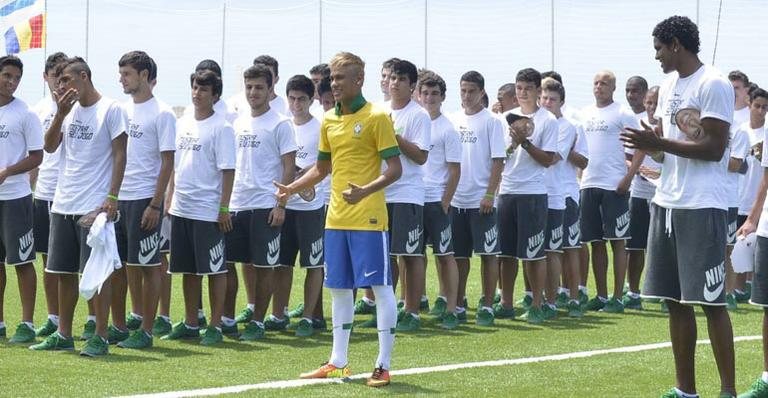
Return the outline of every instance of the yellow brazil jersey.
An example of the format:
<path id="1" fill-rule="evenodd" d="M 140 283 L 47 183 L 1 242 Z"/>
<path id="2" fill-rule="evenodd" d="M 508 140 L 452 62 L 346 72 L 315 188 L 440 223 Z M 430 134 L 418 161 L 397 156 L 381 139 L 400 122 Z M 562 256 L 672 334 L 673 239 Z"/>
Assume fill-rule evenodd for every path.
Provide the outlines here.
<path id="1" fill-rule="evenodd" d="M 384 191 L 380 190 L 371 194 L 355 204 L 349 204 L 342 198 L 342 192 L 349 188 L 349 182 L 362 186 L 381 176 L 382 160 L 399 154 L 392 121 L 386 111 L 370 103 L 366 103 L 359 97 L 360 108 L 353 114 L 341 115 L 332 111 L 327 112 L 322 123 L 319 144 L 319 160 L 330 160 L 332 167 L 331 175 L 332 179 L 330 203 L 325 224 L 327 229 L 385 231 L 388 227 Z"/>

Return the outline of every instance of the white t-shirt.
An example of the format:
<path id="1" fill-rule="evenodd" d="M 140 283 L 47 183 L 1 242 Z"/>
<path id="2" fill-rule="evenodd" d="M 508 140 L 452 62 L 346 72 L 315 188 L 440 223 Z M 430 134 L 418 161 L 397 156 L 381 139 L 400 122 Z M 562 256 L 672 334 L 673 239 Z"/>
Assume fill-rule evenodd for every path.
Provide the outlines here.
<path id="1" fill-rule="evenodd" d="M 557 152 L 561 159 L 547 169 L 545 179 L 547 188 L 548 200 L 548 208 L 553 209 L 565 209 L 565 200 L 567 194 L 565 180 L 566 176 L 570 177 L 567 170 L 573 166 L 567 159 L 570 152 L 577 138 L 577 130 L 566 118 L 562 117 L 557 120 L 558 133 Z M 576 184 L 576 190 L 578 193 L 578 186 L 574 173 L 573 177 Z"/>
<path id="2" fill-rule="evenodd" d="M 281 181 L 283 172 L 281 156 L 297 150 L 294 131 L 289 119 L 270 108 L 266 113 L 256 117 L 248 115 L 241 115 L 235 122 L 234 127 L 236 142 L 236 170 L 230 207 L 231 211 L 238 211 L 256 209 L 272 209 L 276 204 L 274 181 Z"/>
<path id="3" fill-rule="evenodd" d="M 732 126 L 736 127 L 740 126 L 744 123 L 750 121 L 750 113 L 749 106 L 746 106 L 738 110 L 734 110 Z"/>
<path id="4" fill-rule="evenodd" d="M 730 134 L 727 153 L 730 158 L 745 160 L 750 150 L 749 141 L 746 131 L 743 130 L 737 127 L 729 130 Z M 727 171 L 727 178 L 728 207 L 733 208 L 739 207 L 740 200 L 739 193 L 739 182 L 743 175 L 736 172 Z"/>
<path id="5" fill-rule="evenodd" d="M 623 143 L 620 139 L 620 134 L 626 127 L 639 128 L 639 123 L 632 111 L 616 102 L 614 102 L 607 106 L 599 108 L 595 105 L 589 106 L 582 111 L 582 125 L 587 139 L 588 149 L 590 155 L 589 162 L 582 175 L 581 188 L 597 188 L 614 191 L 618 185 L 627 172 L 626 158 Z"/>
<path id="6" fill-rule="evenodd" d="M 237 112 L 232 112 L 225 101 L 220 100 L 213 104 L 213 111 L 224 116 L 228 123 L 233 123 L 238 116 Z M 194 119 L 194 105 L 190 104 L 185 108 L 183 113 L 183 117 L 190 117 Z"/>
<path id="7" fill-rule="evenodd" d="M 739 191 L 740 201 L 738 215 L 749 215 L 757 195 L 758 190 L 763 174 L 761 162 L 750 152 L 745 160 L 748 164 L 747 173 L 740 178 L 740 187 Z M 741 129 L 746 132 L 749 139 L 750 148 L 759 143 L 761 144 L 764 139 L 764 127 L 760 127 L 756 129 L 752 129 L 749 122 L 746 122 L 741 125 Z"/>
<path id="8" fill-rule="evenodd" d="M 57 186 L 51 210 L 53 213 L 77 215 L 82 215 L 92 211 L 101 206 L 110 190 L 113 165 L 112 141 L 127 130 L 127 115 L 119 103 L 103 96 L 96 104 L 84 108 L 77 103 L 62 123 L 61 161 Z"/>
<path id="9" fill-rule="evenodd" d="M 633 177 L 630 190 L 630 196 L 632 197 L 649 200 L 652 199 L 655 193 L 655 186 L 645 178 L 638 174 Z M 646 154 L 641 165 L 643 166 L 655 169 L 661 169 L 661 164 L 654 161 L 650 155 Z M 646 111 L 641 113 L 636 114 L 637 119 L 644 122 L 650 126 Z M 634 149 L 626 149 L 626 152 L 630 154 L 634 154 Z"/>
<path id="10" fill-rule="evenodd" d="M 416 145 L 421 151 L 429 151 L 430 142 L 431 120 L 429 114 L 419 105 L 414 101 L 409 101 L 407 105 L 400 109 L 391 111 L 391 116 L 396 134 Z M 400 178 L 385 188 L 385 199 L 387 203 L 408 203 L 420 205 L 424 205 L 425 190 L 423 178 L 424 174 L 424 165 L 419 165 L 404 155 L 401 150 L 400 158 L 402 167 L 402 173 Z M 382 162 L 382 170 L 386 169 L 386 162 Z"/>
<path id="11" fill-rule="evenodd" d="M 763 207 L 763 208 L 756 231 L 756 235 L 763 237 L 768 237 L 768 201 L 765 201 Z M 764 169 L 768 167 L 768 156 L 763 156 L 761 163 L 762 168 L 761 173 L 764 173 Z M 762 151 L 763 155 L 768 154 L 768 140 L 764 140 L 763 143 Z"/>
<path id="12" fill-rule="evenodd" d="M 146 101 L 138 104 L 128 100 L 123 106 L 128 118 L 128 136 L 126 166 L 124 176 L 119 195 L 120 200 L 136 200 L 150 198 L 154 196 L 161 166 L 161 152 L 175 151 L 175 139 L 176 119 L 171 107 L 153 97 Z"/>
<path id="13" fill-rule="evenodd" d="M 493 159 L 506 159 L 505 135 L 507 130 L 503 123 L 488 110 L 484 108 L 474 115 L 466 115 L 463 111 L 453 115 L 453 123 L 459 133 L 462 146 L 461 174 L 457 189 L 451 203 L 455 207 L 465 209 L 474 209 L 478 208 L 488 188 Z"/>
<path id="14" fill-rule="evenodd" d="M 580 193 L 579 168 L 565 157 L 561 176 L 565 197 L 573 199 L 577 203 L 579 203 L 580 197 Z M 572 120 L 564 116 L 557 120 L 560 121 L 562 119 L 571 124 L 575 128 L 576 140 L 572 150 L 581 156 L 588 158 L 588 151 L 587 140 L 585 136 L 583 128 L 578 124 L 574 124 Z"/>
<path id="15" fill-rule="evenodd" d="M 727 177 L 728 150 L 718 162 L 684 158 L 668 153 L 664 154 L 660 184 L 653 199 L 654 203 L 666 208 L 698 209 L 703 208 L 715 208 L 727 210 L 728 206 Z M 691 108 L 700 110 L 701 118 L 714 118 L 730 123 L 733 115 L 734 92 L 730 82 L 714 67 L 704 64 L 697 71 L 685 78 L 678 78 L 678 74 L 674 73 L 660 86 L 658 106 L 656 115 L 661 117 L 664 135 L 668 139 L 685 140 L 685 136 L 674 123 L 674 117 L 678 109 Z"/>
<path id="16" fill-rule="evenodd" d="M 292 120 L 291 122 L 295 135 L 295 141 L 297 148 L 295 158 L 295 164 L 298 169 L 304 169 L 312 167 L 316 162 L 318 154 L 320 123 L 319 119 L 311 118 L 309 121 L 301 125 L 296 125 Z M 315 199 L 307 203 L 297 195 L 293 195 L 287 202 L 286 207 L 292 210 L 315 210 L 325 205 L 325 199 L 329 187 L 330 176 L 329 175 L 315 187 Z"/>
<path id="17" fill-rule="evenodd" d="M 499 194 L 547 194 L 547 185 L 545 179 L 547 168 L 534 160 L 526 150 L 519 146 L 508 157 L 503 171 L 499 190 Z M 558 152 L 558 124 L 554 115 L 544 108 L 540 107 L 535 113 L 528 115 L 522 114 L 522 109 L 518 107 L 508 112 L 523 116 L 532 117 L 535 129 L 529 139 L 533 145 L 545 152 Z M 505 143 L 507 148 L 513 141 L 509 134 L 505 134 Z"/>
<path id="18" fill-rule="evenodd" d="M 199 121 L 189 115 L 177 120 L 174 183 L 175 188 L 169 212 L 173 215 L 190 219 L 212 222 L 217 221 L 220 208 L 223 183 L 223 170 L 235 170 L 235 140 L 234 131 L 221 113 L 215 113 L 209 117 Z"/>
<path id="19" fill-rule="evenodd" d="M 441 114 L 431 122 L 431 144 L 429 148 L 429 154 L 425 168 L 424 177 L 425 203 L 441 201 L 449 178 L 449 170 L 448 163 L 460 163 L 462 158 L 462 147 L 458 133 L 450 121 L 446 116 Z"/>
<path id="20" fill-rule="evenodd" d="M 35 113 L 28 108 L 27 104 L 17 98 L 13 98 L 10 102 L 0 108 L 0 170 L 13 165 L 27 157 L 30 151 L 43 150 L 43 133 L 40 121 Z M 29 178 L 29 172 L 19 174 L 7 177 L 0 187 L 0 200 L 10 200 L 25 197 L 31 193 Z"/>
<path id="21" fill-rule="evenodd" d="M 52 154 L 44 151 L 42 162 L 38 170 L 38 175 L 35 187 L 34 197 L 41 200 L 52 201 L 55 193 L 59 170 L 60 158 L 60 146 Z M 56 113 L 57 105 L 49 96 L 40 100 L 33 108 L 38 118 L 42 124 L 42 132 L 43 136 L 48 129 Z"/>

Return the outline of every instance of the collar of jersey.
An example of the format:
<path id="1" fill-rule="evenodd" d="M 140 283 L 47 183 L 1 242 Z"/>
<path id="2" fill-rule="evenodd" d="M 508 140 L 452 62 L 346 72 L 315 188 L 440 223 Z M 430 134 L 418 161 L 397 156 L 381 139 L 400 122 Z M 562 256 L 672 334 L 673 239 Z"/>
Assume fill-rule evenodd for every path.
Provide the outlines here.
<path id="1" fill-rule="evenodd" d="M 351 101 L 350 106 L 352 113 L 359 111 L 367 103 L 364 97 L 360 94 Z M 342 116 L 342 112 L 341 103 L 337 102 L 335 105 L 335 112 L 336 116 Z"/>

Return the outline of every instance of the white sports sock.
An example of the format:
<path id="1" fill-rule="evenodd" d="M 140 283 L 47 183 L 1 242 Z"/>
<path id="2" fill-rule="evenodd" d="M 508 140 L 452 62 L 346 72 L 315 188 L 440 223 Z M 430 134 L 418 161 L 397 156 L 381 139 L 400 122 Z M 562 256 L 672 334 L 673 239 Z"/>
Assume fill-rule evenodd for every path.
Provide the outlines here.
<path id="1" fill-rule="evenodd" d="M 569 294 L 570 292 L 570 290 L 566 288 L 562 287 L 558 287 L 558 294 L 562 293 Z"/>
<path id="2" fill-rule="evenodd" d="M 333 347 L 329 363 L 339 368 L 345 367 L 348 363 L 347 355 L 350 336 L 354 315 L 354 299 L 352 289 L 339 289 L 329 288 L 332 300 L 332 321 Z"/>
<path id="3" fill-rule="evenodd" d="M 463 307 L 457 306 L 454 308 L 456 308 L 456 312 L 457 314 L 465 312 L 467 310 Z"/>
<path id="4" fill-rule="evenodd" d="M 94 315 L 88 315 L 86 319 L 86 321 L 94 321 L 95 323 L 96 319 L 96 316 Z"/>
<path id="5" fill-rule="evenodd" d="M 583 292 L 584 294 L 588 294 L 588 290 L 586 286 L 580 285 L 578 287 L 579 291 Z"/>
<path id="6" fill-rule="evenodd" d="M 59 316 L 57 315 L 52 314 L 48 314 L 48 319 L 51 320 L 57 327 L 59 324 Z"/>
<path id="7" fill-rule="evenodd" d="M 394 344 L 395 336 L 395 329 L 397 321 L 397 310 L 394 292 L 391 286 L 378 285 L 372 287 L 378 302 L 377 315 L 377 320 L 379 344 L 379 354 L 375 364 L 375 368 L 390 369 L 391 355 Z"/>
<path id="8" fill-rule="evenodd" d="M 697 394 L 692 394 L 686 393 L 679 389 L 680 388 L 675 387 L 675 391 L 678 396 L 682 398 L 699 398 L 699 395 Z"/>
<path id="9" fill-rule="evenodd" d="M 133 312 L 130 313 L 131 317 L 141 320 L 143 320 L 143 316 L 135 313 Z"/>
<path id="10" fill-rule="evenodd" d="M 223 316 L 222 315 L 221 320 L 222 324 L 225 326 L 231 326 L 235 324 L 235 320 L 234 319 Z"/>
<path id="11" fill-rule="evenodd" d="M 603 303 L 607 303 L 608 301 L 609 300 L 605 297 L 597 296 L 599 300 Z"/>
<path id="12" fill-rule="evenodd" d="M 447 301 L 447 297 L 439 295 L 438 294 L 438 298 L 443 300 L 446 301 Z"/>
<path id="13" fill-rule="evenodd" d="M 370 306 L 375 306 L 376 304 L 375 300 L 371 300 L 370 298 L 364 296 L 362 299 L 364 303 L 365 303 Z"/>
<path id="14" fill-rule="evenodd" d="M 2 321 L 0 321 L 0 329 L 5 328 L 6 326 L 4 322 Z"/>
<path id="15" fill-rule="evenodd" d="M 185 323 L 186 324 L 184 324 L 187 329 L 194 330 L 198 330 L 199 328 L 199 326 L 191 326 Z"/>
<path id="16" fill-rule="evenodd" d="M 428 301 L 428 296 L 426 295 L 422 295 L 421 297 L 421 301 Z"/>
<path id="17" fill-rule="evenodd" d="M 205 317 L 205 313 L 202 309 L 198 309 L 198 318 L 202 318 Z"/>
<path id="18" fill-rule="evenodd" d="M 34 330 L 35 328 L 34 329 L 34 324 L 31 322 L 27 322 L 26 321 L 22 322 L 22 323 L 26 324 L 29 328 Z"/>
<path id="19" fill-rule="evenodd" d="M 768 371 L 764 371 L 762 374 L 761 378 L 764 382 L 768 383 Z"/>
<path id="20" fill-rule="evenodd" d="M 255 309 L 255 303 L 248 303 L 246 307 L 252 311 L 256 310 Z"/>
<path id="21" fill-rule="evenodd" d="M 640 298 L 640 294 L 636 292 L 628 291 L 628 296 L 635 299 Z"/>
<path id="22" fill-rule="evenodd" d="M 166 321 L 170 322 L 170 317 L 168 316 L 163 315 L 159 315 L 159 317 Z"/>
<path id="23" fill-rule="evenodd" d="M 531 297 L 533 297 L 532 292 L 533 291 L 526 291 L 524 292 L 525 296 L 533 298 Z"/>

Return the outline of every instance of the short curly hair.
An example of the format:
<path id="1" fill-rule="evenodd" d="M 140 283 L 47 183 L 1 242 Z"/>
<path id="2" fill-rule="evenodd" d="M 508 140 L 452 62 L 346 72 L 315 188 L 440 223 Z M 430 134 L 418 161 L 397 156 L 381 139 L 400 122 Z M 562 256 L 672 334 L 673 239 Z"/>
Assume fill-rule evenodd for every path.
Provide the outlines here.
<path id="1" fill-rule="evenodd" d="M 694 54 L 698 54 L 700 49 L 700 44 L 699 31 L 697 25 L 687 17 L 677 15 L 668 18 L 658 23 L 654 29 L 652 35 L 654 37 L 664 44 L 667 45 L 671 44 L 674 38 L 677 38 L 683 47 L 690 52 Z"/>

